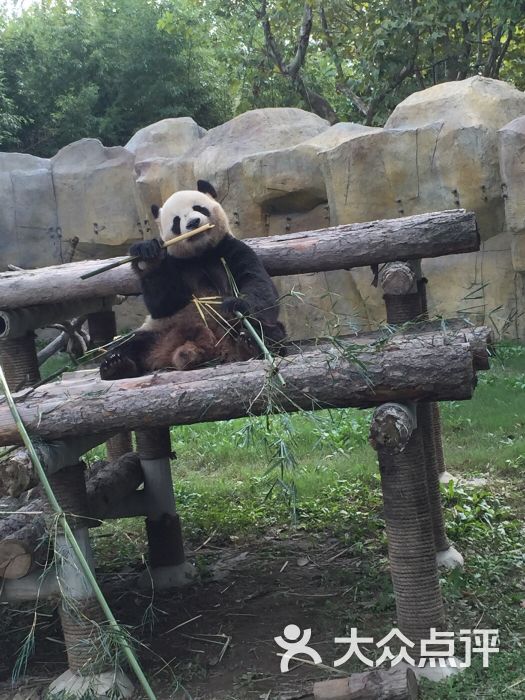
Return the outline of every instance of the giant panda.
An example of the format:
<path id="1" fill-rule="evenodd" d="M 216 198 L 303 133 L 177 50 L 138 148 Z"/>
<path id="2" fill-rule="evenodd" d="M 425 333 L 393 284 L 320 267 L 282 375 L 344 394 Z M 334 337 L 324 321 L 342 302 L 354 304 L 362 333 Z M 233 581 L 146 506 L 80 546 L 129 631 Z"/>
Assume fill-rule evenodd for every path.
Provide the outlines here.
<path id="1" fill-rule="evenodd" d="M 249 318 L 268 346 L 278 353 L 285 335 L 284 325 L 278 320 L 279 308 L 277 290 L 258 257 L 250 247 L 233 236 L 226 213 L 217 199 L 217 193 L 210 183 L 199 179 L 196 190 L 179 191 L 170 196 L 160 209 L 156 204 L 150 208 L 159 226 L 162 241 L 166 242 L 181 234 L 209 223 L 215 227 L 166 248 L 156 239 L 134 243 L 129 254 L 139 258 L 131 264 L 140 279 L 143 297 L 149 315 L 143 324 L 126 343 L 108 354 L 100 366 L 100 378 L 108 380 L 139 376 L 155 370 L 169 368 L 180 370 L 194 369 L 211 361 L 225 362 L 240 361 L 259 356 L 258 348 L 243 331 L 243 325 L 234 313 L 239 312 Z M 194 297 L 220 297 L 220 316 L 207 314 L 204 319 L 193 301 Z M 238 297 L 232 288 L 231 277 L 237 288 Z M 225 327 L 221 318 L 228 320 L 230 325 Z"/>

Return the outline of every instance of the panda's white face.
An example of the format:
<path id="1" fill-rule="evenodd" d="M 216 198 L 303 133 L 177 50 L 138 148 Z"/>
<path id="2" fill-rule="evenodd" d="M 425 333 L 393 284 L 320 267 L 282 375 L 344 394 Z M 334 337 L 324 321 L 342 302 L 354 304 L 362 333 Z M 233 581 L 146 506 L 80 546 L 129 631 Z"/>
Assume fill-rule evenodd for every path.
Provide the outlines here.
<path id="1" fill-rule="evenodd" d="M 221 205 L 210 196 L 196 190 L 184 190 L 175 193 L 168 198 L 158 213 L 156 220 L 159 225 L 161 238 L 165 242 L 169 241 L 183 233 L 193 230 L 208 223 L 213 224 L 214 228 L 205 231 L 191 238 L 172 245 L 168 247 L 168 254 L 180 258 L 194 257 L 202 254 L 207 250 L 216 246 L 226 235 L 231 234 L 229 223 L 226 214 Z"/>

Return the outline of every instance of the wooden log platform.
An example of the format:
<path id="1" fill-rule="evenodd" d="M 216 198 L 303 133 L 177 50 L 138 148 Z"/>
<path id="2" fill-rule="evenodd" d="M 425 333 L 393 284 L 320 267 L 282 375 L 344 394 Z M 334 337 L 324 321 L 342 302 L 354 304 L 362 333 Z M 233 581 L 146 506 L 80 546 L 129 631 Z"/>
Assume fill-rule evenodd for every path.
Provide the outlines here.
<path id="1" fill-rule="evenodd" d="M 398 260 L 414 260 L 479 250 L 479 236 L 474 214 L 463 210 L 452 210 L 386 220 L 337 226 L 325 229 L 276 236 L 245 239 L 246 243 L 258 254 L 270 275 L 274 276 L 344 269 L 378 264 Z M 7 309 L 62 302 L 67 288 L 68 302 L 87 298 L 91 299 L 112 296 L 116 294 L 131 295 L 140 293 L 139 281 L 128 264 L 83 281 L 80 276 L 101 267 L 100 261 L 83 261 L 33 270 L 0 273 L 0 308 Z M 105 262 L 110 263 L 123 258 L 112 258 Z"/>
<path id="2" fill-rule="evenodd" d="M 343 342 L 336 347 L 317 349 L 288 357 L 280 360 L 280 372 L 287 385 L 272 388 L 272 402 L 267 401 L 270 388 L 269 367 L 265 361 L 256 360 L 191 371 L 175 371 L 116 381 L 101 381 L 95 369 L 89 381 L 84 371 L 80 376 L 18 393 L 15 397 L 21 416 L 30 434 L 44 440 L 124 430 L 221 420 L 265 413 L 269 410 L 290 411 L 345 407 L 369 407 L 393 400 L 400 402 L 416 399 L 433 401 L 469 399 L 472 395 L 475 379 L 472 350 L 468 343 L 435 344 L 386 342 L 378 348 L 356 348 Z M 20 444 L 20 438 L 6 402 L 0 402 L 0 445 Z"/>

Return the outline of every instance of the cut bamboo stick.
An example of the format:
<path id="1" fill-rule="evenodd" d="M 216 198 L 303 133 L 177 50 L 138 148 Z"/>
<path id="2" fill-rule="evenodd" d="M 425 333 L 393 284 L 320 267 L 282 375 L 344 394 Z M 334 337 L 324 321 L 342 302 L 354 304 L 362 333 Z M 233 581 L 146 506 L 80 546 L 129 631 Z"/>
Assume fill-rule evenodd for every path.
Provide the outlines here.
<path id="1" fill-rule="evenodd" d="M 104 272 L 115 268 L 119 266 L 139 259 L 139 256 L 128 256 L 86 273 L 80 277 L 83 280 L 93 277 Z M 164 243 L 162 247 L 164 249 L 174 244 L 190 238 L 214 227 L 214 224 L 206 224 L 191 231 L 186 232 Z"/>

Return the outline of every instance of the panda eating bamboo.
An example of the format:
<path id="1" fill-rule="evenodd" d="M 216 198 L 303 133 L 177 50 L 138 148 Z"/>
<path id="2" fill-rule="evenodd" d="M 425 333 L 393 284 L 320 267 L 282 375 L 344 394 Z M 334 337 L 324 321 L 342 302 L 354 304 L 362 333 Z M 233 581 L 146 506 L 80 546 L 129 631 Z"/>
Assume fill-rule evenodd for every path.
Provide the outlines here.
<path id="1" fill-rule="evenodd" d="M 218 201 L 216 191 L 210 183 L 199 179 L 197 189 L 175 192 L 160 209 L 155 204 L 151 208 L 164 243 L 209 223 L 212 228 L 164 248 L 158 239 L 134 243 L 129 254 L 139 258 L 131 264 L 141 280 L 142 293 L 149 315 L 128 342 L 108 354 L 100 367 L 101 378 L 109 380 L 139 376 L 158 369 L 171 368 L 182 370 L 193 369 L 212 361 L 223 363 L 240 361 L 259 356 L 259 349 L 242 331 L 243 327 L 235 312 L 248 317 L 270 350 L 278 351 L 285 336 L 284 326 L 278 319 L 279 310 L 277 290 L 255 252 L 232 234 L 226 213 Z"/>

